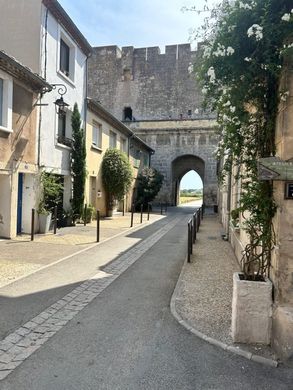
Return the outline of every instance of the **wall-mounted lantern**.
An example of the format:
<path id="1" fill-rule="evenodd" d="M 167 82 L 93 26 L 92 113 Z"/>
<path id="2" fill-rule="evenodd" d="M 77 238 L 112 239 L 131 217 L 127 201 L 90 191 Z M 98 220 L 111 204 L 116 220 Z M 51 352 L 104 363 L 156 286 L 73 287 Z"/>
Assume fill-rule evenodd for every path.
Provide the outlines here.
<path id="1" fill-rule="evenodd" d="M 64 95 L 66 94 L 67 90 L 66 86 L 63 84 L 52 84 L 54 90 L 55 89 L 58 87 L 58 92 L 60 96 L 61 97 L 57 98 L 55 102 L 54 102 L 56 110 L 56 113 L 59 115 L 65 115 L 68 107 L 69 107 L 69 104 L 64 101 L 63 96 Z"/>

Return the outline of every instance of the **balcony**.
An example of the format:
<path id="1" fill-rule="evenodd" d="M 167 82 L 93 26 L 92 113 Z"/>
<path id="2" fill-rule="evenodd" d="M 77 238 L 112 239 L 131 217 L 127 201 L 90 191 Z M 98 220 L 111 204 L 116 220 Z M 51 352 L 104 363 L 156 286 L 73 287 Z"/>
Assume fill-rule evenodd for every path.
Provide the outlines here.
<path id="1" fill-rule="evenodd" d="M 62 135 L 58 135 L 57 140 L 58 144 L 64 145 L 68 147 L 72 148 L 72 146 L 73 140 Z"/>

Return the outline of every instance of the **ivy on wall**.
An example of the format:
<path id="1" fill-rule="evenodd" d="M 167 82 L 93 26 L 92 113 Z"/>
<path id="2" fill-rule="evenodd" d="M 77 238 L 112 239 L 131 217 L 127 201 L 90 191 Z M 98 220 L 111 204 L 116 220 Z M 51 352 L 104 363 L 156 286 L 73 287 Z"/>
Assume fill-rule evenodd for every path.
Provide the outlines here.
<path id="1" fill-rule="evenodd" d="M 225 1 L 213 9 L 202 30 L 204 39 L 201 52 L 200 64 L 196 72 L 202 86 L 202 91 L 205 97 L 205 105 L 211 107 L 217 114 L 218 128 L 220 139 L 216 155 L 223 163 L 221 174 L 222 179 L 228 174 L 233 174 L 242 184 L 239 211 L 245 218 L 244 227 L 250 239 L 244 250 L 242 260 L 243 270 L 247 278 L 257 278 L 266 274 L 270 264 L 270 256 L 274 243 L 274 236 L 272 220 L 276 210 L 271 182 L 258 180 L 257 162 L 259 158 L 275 156 L 275 128 L 279 102 L 288 99 L 289 91 L 279 89 L 280 74 L 284 68 L 284 58 L 293 53 L 293 11 L 292 0 L 257 0 Z"/>

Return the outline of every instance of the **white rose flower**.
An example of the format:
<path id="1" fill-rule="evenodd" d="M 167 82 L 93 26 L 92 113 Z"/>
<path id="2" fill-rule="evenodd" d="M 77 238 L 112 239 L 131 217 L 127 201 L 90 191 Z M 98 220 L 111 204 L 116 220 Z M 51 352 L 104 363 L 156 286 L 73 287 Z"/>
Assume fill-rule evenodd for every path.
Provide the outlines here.
<path id="1" fill-rule="evenodd" d="M 281 18 L 281 20 L 289 22 L 287 21 L 290 21 L 290 14 L 289 13 L 285 13 Z"/>
<path id="2" fill-rule="evenodd" d="M 235 51 L 231 46 L 228 46 L 226 50 L 227 54 L 228 55 L 232 55 Z"/>
<path id="3" fill-rule="evenodd" d="M 263 27 L 257 24 L 253 24 L 247 31 L 247 33 L 248 37 L 255 36 L 255 39 L 258 41 L 262 39 L 263 37 Z"/>

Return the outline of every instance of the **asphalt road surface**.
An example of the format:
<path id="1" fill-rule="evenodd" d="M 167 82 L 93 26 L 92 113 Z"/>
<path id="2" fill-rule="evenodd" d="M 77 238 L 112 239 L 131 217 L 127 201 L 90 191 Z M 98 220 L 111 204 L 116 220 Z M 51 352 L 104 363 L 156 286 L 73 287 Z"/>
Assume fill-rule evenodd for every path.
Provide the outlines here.
<path id="1" fill-rule="evenodd" d="M 180 273 L 186 253 L 186 221 L 189 210 L 185 207 L 169 212 L 172 219 L 172 212 L 181 217 L 179 223 L 143 254 L 139 259 L 66 325 L 0 383 L 0 390 L 135 390 L 148 389 L 185 390 L 189 389 L 238 390 L 260 389 L 285 390 L 293 389 L 293 370 L 285 367 L 273 368 L 252 362 L 208 344 L 189 332 L 176 321 L 170 312 L 170 300 Z M 154 233 L 157 227 L 148 227 L 145 232 Z M 131 234 L 143 237 L 143 231 Z M 50 290 L 50 300 L 55 292 Z"/>

